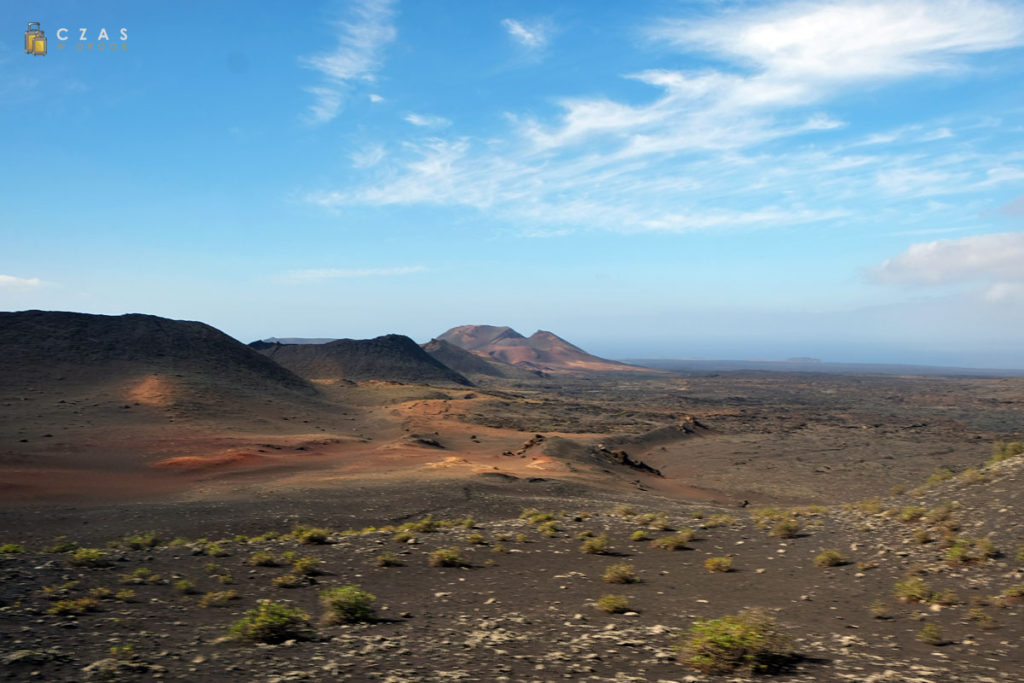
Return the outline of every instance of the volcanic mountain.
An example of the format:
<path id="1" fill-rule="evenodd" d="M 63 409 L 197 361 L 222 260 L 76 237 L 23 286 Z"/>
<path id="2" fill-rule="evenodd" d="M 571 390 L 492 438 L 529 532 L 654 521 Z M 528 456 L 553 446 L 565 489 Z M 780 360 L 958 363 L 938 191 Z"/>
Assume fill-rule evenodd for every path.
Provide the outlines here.
<path id="1" fill-rule="evenodd" d="M 483 357 L 524 368 L 545 371 L 604 371 L 643 370 L 638 368 L 595 356 L 548 331 L 539 330 L 527 338 L 508 326 L 466 325 L 449 329 L 437 338 Z"/>
<path id="2" fill-rule="evenodd" d="M 300 376 L 312 380 L 385 380 L 418 384 L 436 384 L 473 386 L 469 380 L 431 356 L 411 339 L 402 335 L 390 334 L 367 340 L 341 339 L 322 344 L 284 344 L 259 341 L 249 344 L 252 348 Z"/>
<path id="3" fill-rule="evenodd" d="M 134 314 L 114 316 L 32 310 L 20 312 L 0 312 L 0 385 L 10 388 L 27 383 L 37 392 L 49 387 L 92 384 L 101 385 L 147 378 L 157 378 L 159 385 L 180 384 L 182 380 L 200 382 L 218 393 L 231 394 L 243 389 L 314 396 L 317 392 L 310 384 L 215 328 L 200 322 L 173 320 L 152 315 Z"/>
<path id="4" fill-rule="evenodd" d="M 456 371 L 468 377 L 476 378 L 483 377 L 513 379 L 531 379 L 544 375 L 540 371 L 523 368 L 509 364 L 493 358 L 485 358 L 451 343 L 440 339 L 434 339 L 422 346 L 425 351 L 437 360 Z"/>

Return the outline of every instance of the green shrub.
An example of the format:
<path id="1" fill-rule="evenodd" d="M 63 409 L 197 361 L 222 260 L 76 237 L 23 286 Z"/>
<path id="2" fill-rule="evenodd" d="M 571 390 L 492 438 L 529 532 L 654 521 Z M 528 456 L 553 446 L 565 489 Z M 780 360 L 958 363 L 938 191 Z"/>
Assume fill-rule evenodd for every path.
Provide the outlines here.
<path id="1" fill-rule="evenodd" d="M 679 532 L 675 534 L 656 539 L 650 543 L 653 548 L 673 551 L 687 548 L 687 543 L 693 535 Z"/>
<path id="2" fill-rule="evenodd" d="M 323 528 L 314 528 L 302 526 L 296 526 L 292 532 L 292 536 L 299 542 L 305 544 L 326 544 L 330 535 L 330 531 Z"/>
<path id="3" fill-rule="evenodd" d="M 322 574 L 321 566 L 322 562 L 318 558 L 311 556 L 304 556 L 294 560 L 292 567 L 292 572 L 305 576 L 316 576 Z"/>
<path id="4" fill-rule="evenodd" d="M 402 524 L 398 527 L 399 531 L 403 531 L 413 533 L 431 533 L 435 532 L 441 527 L 441 523 L 435 520 L 432 515 L 428 514 L 419 520 L 407 522 Z"/>
<path id="5" fill-rule="evenodd" d="M 789 658 L 789 637 L 780 631 L 776 622 L 762 610 L 745 610 L 736 615 L 728 615 L 715 619 L 697 621 L 691 628 L 688 636 L 680 645 L 682 662 L 691 668 L 707 674 L 728 674 L 743 668 L 755 673 L 770 673 Z"/>
<path id="6" fill-rule="evenodd" d="M 900 521 L 907 523 L 917 522 L 922 519 L 926 512 L 925 508 L 920 506 L 904 506 L 899 512 L 898 517 Z"/>
<path id="7" fill-rule="evenodd" d="M 581 552 L 588 554 L 606 554 L 610 547 L 610 538 L 605 534 L 584 539 L 580 547 Z"/>
<path id="8" fill-rule="evenodd" d="M 231 633 L 238 639 L 262 643 L 277 644 L 287 640 L 305 638 L 309 632 L 309 618 L 308 614 L 287 604 L 262 600 L 258 606 L 248 611 L 245 617 L 234 624 L 231 628 Z"/>
<path id="9" fill-rule="evenodd" d="M 209 592 L 200 597 L 199 606 L 204 608 L 215 607 L 222 607 L 226 606 L 232 601 L 239 599 L 237 592 L 233 590 Z"/>
<path id="10" fill-rule="evenodd" d="M 292 572 L 290 572 L 283 575 L 276 577 L 272 580 L 273 585 L 280 588 L 296 588 L 302 586 L 307 585 L 308 581 L 306 577 L 300 574 Z"/>
<path id="11" fill-rule="evenodd" d="M 407 531 L 400 531 L 392 537 L 393 541 L 397 543 L 406 543 L 414 538 L 414 536 L 411 532 Z"/>
<path id="12" fill-rule="evenodd" d="M 187 595 L 194 594 L 197 592 L 195 583 L 187 579 L 182 579 L 174 582 L 174 587 L 180 592 Z"/>
<path id="13" fill-rule="evenodd" d="M 119 582 L 122 584 L 135 585 L 148 584 L 155 584 L 161 582 L 161 577 L 148 568 L 140 567 L 129 574 L 121 575 Z"/>
<path id="14" fill-rule="evenodd" d="M 56 553 L 64 553 L 73 551 L 80 547 L 78 543 L 73 541 L 69 541 L 66 536 L 60 536 L 54 539 L 51 545 L 44 548 L 45 552 Z"/>
<path id="15" fill-rule="evenodd" d="M 927 583 L 919 577 L 911 577 L 903 581 L 898 582 L 894 585 L 893 590 L 894 596 L 903 603 L 911 603 L 926 602 L 931 595 L 931 590 Z"/>
<path id="16" fill-rule="evenodd" d="M 834 567 L 844 565 L 846 561 L 842 554 L 838 550 L 832 549 L 824 549 L 815 557 L 814 562 L 815 566 L 822 568 Z"/>
<path id="17" fill-rule="evenodd" d="M 99 610 L 99 601 L 91 597 L 82 597 L 84 598 L 61 600 L 55 602 L 48 612 L 55 615 L 76 614 L 81 614 L 86 612 Z"/>
<path id="18" fill-rule="evenodd" d="M 637 529 L 631 536 L 631 540 L 637 542 L 648 540 L 649 536 L 646 530 L 642 529 Z"/>
<path id="19" fill-rule="evenodd" d="M 704 523 L 705 528 L 714 528 L 724 526 L 729 526 L 734 524 L 738 521 L 736 517 L 726 514 L 716 514 L 707 518 L 707 519 Z"/>
<path id="20" fill-rule="evenodd" d="M 484 545 L 486 542 L 486 538 L 481 534 L 477 533 L 473 533 L 466 536 L 466 542 L 472 545 Z"/>
<path id="21" fill-rule="evenodd" d="M 1007 443 L 998 441 L 994 444 L 992 457 L 985 463 L 990 466 L 1021 454 L 1024 453 L 1024 442 L 1011 442 Z"/>
<path id="22" fill-rule="evenodd" d="M 624 517 L 628 517 L 633 516 L 634 512 L 633 508 L 631 506 L 624 504 L 615 507 L 611 512 L 612 515 Z"/>
<path id="23" fill-rule="evenodd" d="M 401 566 L 401 562 L 395 554 L 391 552 L 385 552 L 377 556 L 376 561 L 376 565 L 380 567 L 388 567 Z"/>
<path id="24" fill-rule="evenodd" d="M 122 589 L 114 593 L 114 598 L 121 601 L 126 602 L 133 602 L 136 595 L 135 591 L 131 589 Z"/>
<path id="25" fill-rule="evenodd" d="M 106 555 L 102 550 L 93 548 L 79 548 L 73 552 L 70 560 L 71 564 L 78 566 L 97 567 L 101 567 L 108 566 L 110 563 Z"/>
<path id="26" fill-rule="evenodd" d="M 706 559 L 704 565 L 706 570 L 713 573 L 727 573 L 733 571 L 732 566 L 733 559 L 730 557 L 718 556 L 720 557 L 710 557 Z"/>
<path id="27" fill-rule="evenodd" d="M 271 552 L 261 551 L 252 554 L 248 561 L 249 566 L 270 567 L 275 567 L 279 565 L 275 557 Z"/>
<path id="28" fill-rule="evenodd" d="M 140 550 L 152 548 L 158 546 L 162 542 L 159 536 L 153 532 L 125 537 L 123 544 L 130 549 L 135 550 Z"/>
<path id="29" fill-rule="evenodd" d="M 934 486 L 940 483 L 948 480 L 954 477 L 955 475 L 952 471 L 947 468 L 939 468 L 929 476 L 925 483 L 926 487 Z"/>
<path id="30" fill-rule="evenodd" d="M 917 640 L 926 644 L 934 646 L 938 646 L 945 643 L 940 627 L 933 623 L 928 623 L 920 630 L 916 636 Z"/>
<path id="31" fill-rule="evenodd" d="M 458 548 L 452 547 L 437 549 L 431 553 L 428 558 L 429 565 L 433 567 L 463 567 L 470 565 L 460 554 Z"/>
<path id="32" fill-rule="evenodd" d="M 930 603 L 945 606 L 952 606 L 960 603 L 959 597 L 955 591 L 951 589 L 946 589 L 931 596 L 929 600 Z"/>
<path id="33" fill-rule="evenodd" d="M 374 595 L 362 590 L 356 585 L 347 585 L 340 587 L 330 588 L 321 592 L 320 599 L 326 611 L 324 621 L 329 624 L 359 622 L 372 620 L 374 616 L 374 610 L 371 605 L 377 599 Z"/>
<path id="34" fill-rule="evenodd" d="M 626 584 L 637 583 L 640 579 L 636 576 L 634 565 L 627 563 L 618 563 L 607 567 L 603 575 L 603 579 L 606 583 L 619 584 Z"/>
<path id="35" fill-rule="evenodd" d="M 778 538 L 783 538 L 787 539 L 796 537 L 801 528 L 800 522 L 795 518 L 789 518 L 778 521 L 772 528 L 771 535 Z"/>
<path id="36" fill-rule="evenodd" d="M 871 603 L 870 609 L 872 616 L 877 619 L 889 619 L 892 615 L 892 609 L 888 602 L 881 599 L 877 599 Z"/>
<path id="37" fill-rule="evenodd" d="M 13 543 L 7 543 L 0 545 L 0 554 L 20 554 L 25 552 L 24 546 L 19 544 Z"/>
<path id="38" fill-rule="evenodd" d="M 603 611 L 614 614 L 623 613 L 629 610 L 629 601 L 625 596 L 614 594 L 604 594 L 597 600 L 595 604 L 597 608 Z"/>

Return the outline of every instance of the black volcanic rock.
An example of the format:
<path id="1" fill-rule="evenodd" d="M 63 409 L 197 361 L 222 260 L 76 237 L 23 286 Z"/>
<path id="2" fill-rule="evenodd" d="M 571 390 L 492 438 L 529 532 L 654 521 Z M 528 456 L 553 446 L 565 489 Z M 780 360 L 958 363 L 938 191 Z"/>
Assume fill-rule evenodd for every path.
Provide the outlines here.
<path id="1" fill-rule="evenodd" d="M 31 310 L 19 312 L 0 312 L 0 383 L 17 380 L 44 383 L 55 376 L 62 380 L 104 381 L 147 373 L 165 373 L 180 377 L 201 377 L 206 381 L 226 387 L 282 388 L 315 395 L 316 390 L 302 379 L 217 329 L 200 322 L 173 320 L 152 315 L 134 314 L 115 316 Z"/>
<path id="2" fill-rule="evenodd" d="M 373 379 L 423 384 L 439 383 L 472 386 L 470 381 L 430 355 L 411 339 L 402 335 L 391 334 L 367 340 L 341 339 L 323 344 L 275 344 L 264 346 L 265 342 L 250 344 L 255 348 L 259 345 L 259 352 L 306 379 L 327 379 L 340 378 L 353 381 L 369 380 Z"/>

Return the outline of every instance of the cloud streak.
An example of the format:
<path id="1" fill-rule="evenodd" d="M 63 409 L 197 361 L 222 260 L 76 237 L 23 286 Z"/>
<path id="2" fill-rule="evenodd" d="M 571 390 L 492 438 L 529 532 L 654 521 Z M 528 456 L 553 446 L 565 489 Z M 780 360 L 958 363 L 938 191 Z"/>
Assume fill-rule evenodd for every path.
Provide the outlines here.
<path id="1" fill-rule="evenodd" d="M 25 278 L 4 274 L 0 274 L 0 288 L 9 289 L 32 289 L 40 287 L 45 284 L 40 278 Z"/>
<path id="2" fill-rule="evenodd" d="M 315 98 L 308 111 L 309 122 L 317 124 L 327 123 L 339 114 L 346 91 L 351 88 L 354 82 L 374 82 L 376 71 L 380 68 L 383 49 L 395 39 L 396 33 L 393 23 L 393 0 L 357 0 L 350 6 L 349 17 L 334 24 L 337 31 L 337 45 L 333 51 L 300 58 L 300 64 L 320 73 L 324 80 L 323 84 L 305 88 Z"/>
<path id="3" fill-rule="evenodd" d="M 922 198 L 975 192 L 1023 177 L 1024 159 L 1013 158 L 1011 144 L 989 153 L 972 146 L 971 120 L 916 123 L 899 129 L 848 133 L 843 143 L 834 136 L 856 125 L 826 110 L 833 97 L 903 79 L 940 76 L 969 69 L 972 54 L 1024 45 L 1024 8 L 995 2 L 947 0 L 908 3 L 835 2 L 825 5 L 795 3 L 749 12 L 728 12 L 698 20 L 667 19 L 648 25 L 644 36 L 652 43 L 716 58 L 723 66 L 688 71 L 659 68 L 639 70 L 624 77 L 646 87 L 649 95 L 631 100 L 597 96 L 562 97 L 553 116 L 506 114 L 511 130 L 505 135 L 479 138 L 453 131 L 450 135 L 408 140 L 390 146 L 386 163 L 377 164 L 357 182 L 306 193 L 307 201 L 327 207 L 409 205 L 470 207 L 544 233 L 569 229 L 599 229 L 630 233 L 769 228 L 822 223 L 840 224 L 851 216 L 886 219 L 885 211 L 900 212 L 902 229 L 935 228 L 916 224 L 940 212 L 922 205 Z M 518 40 L 532 34 L 523 23 L 506 20 L 505 29 Z"/>
<path id="4" fill-rule="evenodd" d="M 521 45 L 529 49 L 542 49 L 548 44 L 550 36 L 550 29 L 544 22 L 525 23 L 511 18 L 504 18 L 501 24 L 511 38 Z"/>

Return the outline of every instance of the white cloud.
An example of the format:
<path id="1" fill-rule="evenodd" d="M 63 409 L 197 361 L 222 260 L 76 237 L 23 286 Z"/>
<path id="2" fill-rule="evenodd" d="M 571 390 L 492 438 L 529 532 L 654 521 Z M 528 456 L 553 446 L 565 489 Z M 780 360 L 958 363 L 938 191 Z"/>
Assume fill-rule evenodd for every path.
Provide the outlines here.
<path id="1" fill-rule="evenodd" d="M 404 120 L 415 126 L 422 127 L 432 127 L 436 128 L 450 125 L 451 121 L 443 117 L 410 113 L 404 117 Z"/>
<path id="2" fill-rule="evenodd" d="M 25 278 L 9 275 L 0 274 L 0 288 L 15 288 L 22 289 L 39 287 L 45 284 L 40 278 Z"/>
<path id="3" fill-rule="evenodd" d="M 369 168 L 375 166 L 385 159 L 386 155 L 386 149 L 381 145 L 371 145 L 352 153 L 350 156 L 354 168 Z"/>
<path id="4" fill-rule="evenodd" d="M 813 98 L 820 90 L 855 81 L 901 78 L 911 75 L 959 68 L 957 56 L 1019 46 L 1024 32 L 1020 7 L 983 0 L 904 0 L 900 2 L 833 2 L 821 5 L 796 3 L 704 20 L 675 20 L 662 22 L 651 30 L 651 35 L 687 51 L 706 50 L 743 63 L 760 75 L 758 85 L 773 86 L 780 99 Z"/>
<path id="5" fill-rule="evenodd" d="M 410 266 L 408 267 L 374 268 L 346 269 L 327 268 L 319 269 L 308 269 L 288 271 L 279 278 L 284 281 L 296 283 L 311 282 L 333 279 L 340 279 L 374 277 L 397 276 L 426 271 L 425 266 Z"/>
<path id="6" fill-rule="evenodd" d="M 969 281 L 995 282 L 990 292 L 1011 291 L 1024 282 L 1024 233 L 999 233 L 913 244 L 905 251 L 869 271 L 872 278 L 883 283 L 937 285 Z"/>
<path id="7" fill-rule="evenodd" d="M 1021 161 L 1010 142 L 982 153 L 969 137 L 974 120 L 920 122 L 887 131 L 859 131 L 853 141 L 837 142 L 836 130 L 857 125 L 825 110 L 831 97 L 848 97 L 891 80 L 967 69 L 972 53 L 1024 44 L 1024 7 L 983 0 L 885 3 L 852 1 L 819 5 L 802 2 L 751 10 L 727 11 L 708 19 L 660 22 L 646 35 L 687 51 L 711 52 L 728 65 L 696 71 L 646 69 L 624 76 L 649 87 L 649 96 L 618 99 L 592 95 L 555 99 L 558 111 L 552 118 L 506 113 L 512 132 L 481 139 L 455 133 L 388 146 L 393 151 L 358 183 L 306 193 L 306 200 L 323 206 L 412 204 L 473 207 L 522 226 L 527 235 L 574 229 L 606 229 L 620 232 L 749 229 L 830 222 L 841 228 L 847 216 L 892 221 L 892 229 L 924 229 L 929 218 L 920 198 L 956 194 L 957 223 L 964 222 L 968 206 L 963 194 L 1019 179 Z M 410 113 L 405 120 L 421 127 L 431 119 Z M 509 19 L 505 29 L 531 28 Z M 898 150 L 881 144 L 899 141 Z"/>
<path id="8" fill-rule="evenodd" d="M 332 52 L 299 58 L 301 64 L 320 73 L 324 77 L 326 84 L 305 89 L 316 97 L 310 108 L 310 120 L 314 123 L 322 123 L 332 120 L 339 113 L 344 94 L 354 81 L 372 82 L 380 66 L 381 54 L 385 46 L 394 40 L 396 32 L 392 23 L 393 13 L 393 0 L 357 0 L 351 5 L 349 19 L 335 23 L 338 34 L 337 46 Z"/>
<path id="9" fill-rule="evenodd" d="M 547 45 L 550 35 L 550 27 L 543 22 L 524 23 L 514 19 L 508 18 L 502 20 L 501 24 L 514 40 L 524 46 L 531 49 L 540 49 Z"/>

